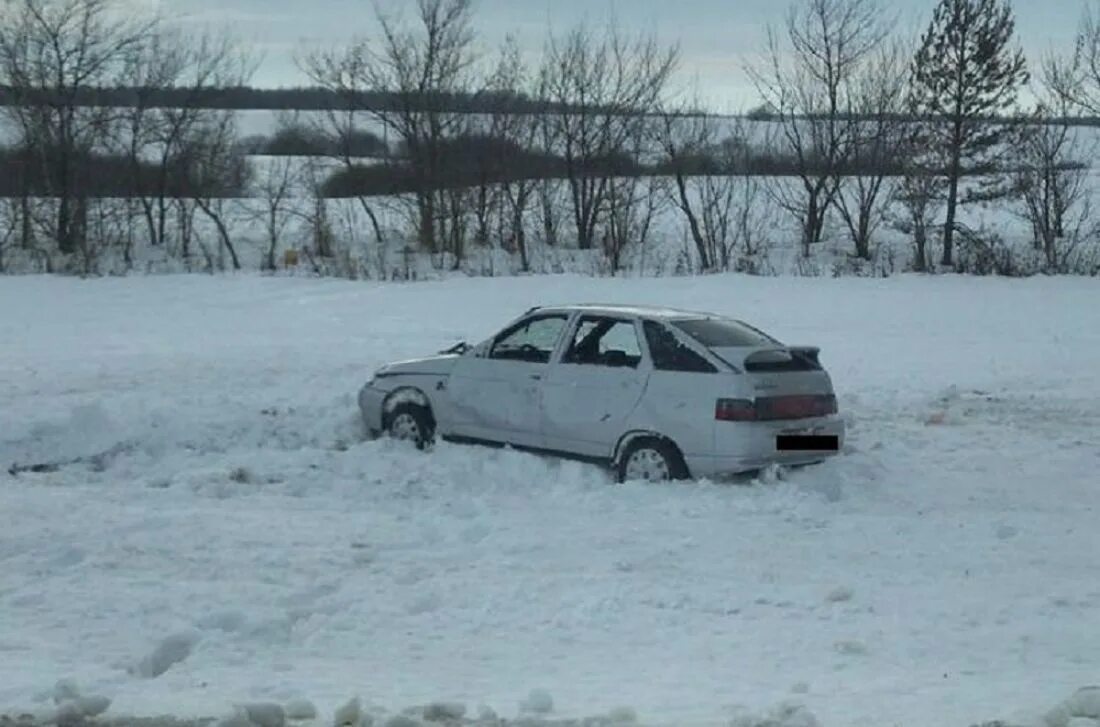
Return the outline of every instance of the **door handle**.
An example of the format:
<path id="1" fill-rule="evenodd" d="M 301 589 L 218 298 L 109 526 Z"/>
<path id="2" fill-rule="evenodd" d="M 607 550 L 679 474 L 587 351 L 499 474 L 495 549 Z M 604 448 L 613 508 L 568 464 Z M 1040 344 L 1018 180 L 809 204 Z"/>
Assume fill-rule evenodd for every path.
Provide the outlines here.
<path id="1" fill-rule="evenodd" d="M 530 373 L 529 378 L 533 380 L 541 380 L 543 375 L 539 374 L 531 374 Z"/>

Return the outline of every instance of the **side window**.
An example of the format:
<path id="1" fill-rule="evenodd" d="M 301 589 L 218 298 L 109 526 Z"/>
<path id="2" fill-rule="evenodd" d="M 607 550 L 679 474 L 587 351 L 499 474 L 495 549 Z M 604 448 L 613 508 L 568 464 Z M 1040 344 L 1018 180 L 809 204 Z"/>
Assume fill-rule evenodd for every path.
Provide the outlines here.
<path id="1" fill-rule="evenodd" d="M 641 350 L 634 322 L 627 320 L 606 318 L 594 316 L 584 316 L 579 321 L 569 347 L 562 359 L 562 363 L 611 367 L 637 368 L 641 360 Z"/>
<path id="2" fill-rule="evenodd" d="M 643 325 L 646 340 L 656 370 L 671 371 L 709 373 L 714 373 L 718 370 L 702 357 L 680 342 L 673 333 L 660 324 L 654 321 L 645 321 Z"/>
<path id="3" fill-rule="evenodd" d="M 489 358 L 539 363 L 545 363 L 549 361 L 567 320 L 565 315 L 530 317 L 499 335 L 491 348 Z"/>

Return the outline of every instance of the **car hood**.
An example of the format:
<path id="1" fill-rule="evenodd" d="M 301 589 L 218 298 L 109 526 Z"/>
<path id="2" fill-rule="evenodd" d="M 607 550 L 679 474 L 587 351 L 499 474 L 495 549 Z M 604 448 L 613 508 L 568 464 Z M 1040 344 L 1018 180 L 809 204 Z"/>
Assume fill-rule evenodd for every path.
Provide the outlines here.
<path id="1" fill-rule="evenodd" d="M 445 375 L 449 374 L 455 363 L 461 356 L 454 354 L 445 354 L 390 363 L 384 366 L 376 372 L 374 376 L 382 378 L 388 376 L 405 375 Z"/>

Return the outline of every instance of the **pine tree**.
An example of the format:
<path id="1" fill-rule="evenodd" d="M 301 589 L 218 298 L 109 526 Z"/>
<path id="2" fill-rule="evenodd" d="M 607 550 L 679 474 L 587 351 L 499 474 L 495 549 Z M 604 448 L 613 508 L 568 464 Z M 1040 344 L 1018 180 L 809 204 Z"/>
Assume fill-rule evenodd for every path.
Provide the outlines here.
<path id="1" fill-rule="evenodd" d="M 1018 91 L 1028 80 L 1025 57 L 1014 41 L 1015 21 L 1009 0 L 940 0 L 912 64 L 912 111 L 924 120 L 925 147 L 936 159 L 935 167 L 946 177 L 947 201 L 942 264 L 952 265 L 953 241 L 959 197 L 959 181 L 964 172 L 992 164 L 1003 153 L 1013 126 L 999 120 L 1015 107 Z"/>

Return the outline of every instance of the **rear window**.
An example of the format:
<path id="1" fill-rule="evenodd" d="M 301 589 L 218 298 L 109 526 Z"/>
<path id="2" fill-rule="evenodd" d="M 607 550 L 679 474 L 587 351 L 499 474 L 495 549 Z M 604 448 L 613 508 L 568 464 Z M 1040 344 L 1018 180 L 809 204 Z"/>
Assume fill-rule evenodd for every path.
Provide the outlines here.
<path id="1" fill-rule="evenodd" d="M 743 347 L 755 347 L 776 345 L 777 341 L 747 325 L 730 319 L 692 319 L 672 321 L 673 325 L 708 348 Z"/>

